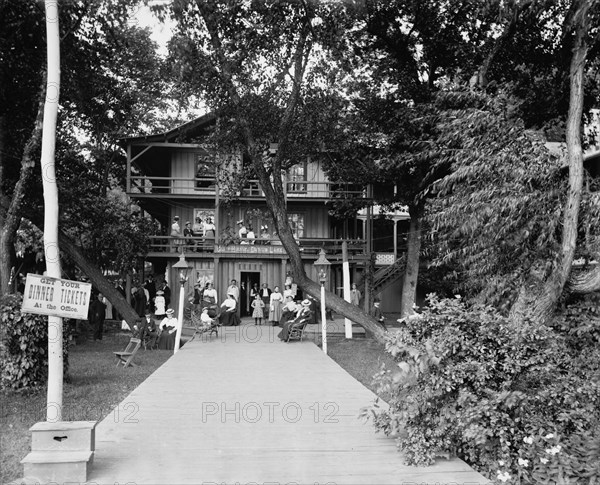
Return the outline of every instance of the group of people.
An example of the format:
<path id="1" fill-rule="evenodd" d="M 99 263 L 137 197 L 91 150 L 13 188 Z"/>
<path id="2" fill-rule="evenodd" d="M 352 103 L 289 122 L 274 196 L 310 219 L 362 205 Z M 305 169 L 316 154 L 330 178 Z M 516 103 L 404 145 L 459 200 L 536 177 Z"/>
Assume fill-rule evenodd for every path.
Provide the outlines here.
<path id="1" fill-rule="evenodd" d="M 290 301 L 293 301 L 296 295 L 293 292 L 291 285 L 286 285 L 282 294 L 279 286 L 275 286 L 273 290 L 268 287 L 267 283 L 263 283 L 260 289 L 256 283 L 251 288 L 250 293 L 252 312 L 251 316 L 255 321 L 255 325 L 262 325 L 263 320 L 268 324 L 275 326 L 280 324 L 285 305 Z"/>
<path id="2" fill-rule="evenodd" d="M 260 232 L 258 238 L 251 224 L 246 224 L 243 219 L 237 221 L 239 243 L 243 245 L 259 245 L 280 244 L 280 240 L 276 239 L 272 240 L 267 225 L 261 225 Z"/>
<path id="3" fill-rule="evenodd" d="M 172 243 L 175 250 L 182 246 L 190 250 L 194 250 L 199 252 L 203 250 L 205 241 L 210 241 L 214 244 L 216 228 L 212 218 L 208 217 L 203 221 L 201 217 L 197 216 L 192 226 L 191 221 L 186 221 L 182 232 L 179 216 L 174 216 L 170 234 L 172 238 Z"/>

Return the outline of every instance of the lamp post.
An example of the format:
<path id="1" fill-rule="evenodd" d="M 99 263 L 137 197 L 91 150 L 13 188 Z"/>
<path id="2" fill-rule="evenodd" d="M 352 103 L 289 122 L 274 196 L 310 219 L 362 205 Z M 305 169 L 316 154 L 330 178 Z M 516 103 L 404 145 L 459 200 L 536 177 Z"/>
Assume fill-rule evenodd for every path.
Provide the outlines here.
<path id="1" fill-rule="evenodd" d="M 326 323 L 325 285 L 327 278 L 327 271 L 331 263 L 327 260 L 325 250 L 322 248 L 319 255 L 319 258 L 315 261 L 314 265 L 318 273 L 319 281 L 321 284 L 321 310 L 322 332 L 322 346 L 323 352 L 327 354 L 327 346 Z"/>
<path id="2" fill-rule="evenodd" d="M 189 267 L 185 258 L 183 250 L 182 250 L 177 263 L 172 266 L 178 270 L 180 285 L 178 315 L 178 323 L 176 333 L 176 339 L 174 349 L 174 354 L 179 350 L 183 321 L 184 299 L 184 293 L 185 295 L 184 286 L 188 279 L 188 273 L 191 268 Z"/>

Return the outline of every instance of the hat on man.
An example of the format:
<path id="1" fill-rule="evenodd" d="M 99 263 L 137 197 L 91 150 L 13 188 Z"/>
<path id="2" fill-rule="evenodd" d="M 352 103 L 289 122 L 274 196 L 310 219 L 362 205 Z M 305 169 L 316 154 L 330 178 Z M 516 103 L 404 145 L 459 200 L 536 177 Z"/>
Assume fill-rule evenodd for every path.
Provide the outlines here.
<path id="1" fill-rule="evenodd" d="M 189 225 L 192 223 L 190 221 L 186 221 L 185 225 Z"/>
<path id="2" fill-rule="evenodd" d="M 179 216 L 174 216 L 175 221 L 176 220 L 179 220 Z"/>
<path id="3" fill-rule="evenodd" d="M 243 218 L 242 220 L 238 220 L 237 223 L 238 224 L 243 224 Z"/>
<path id="4" fill-rule="evenodd" d="M 301 302 L 301 304 L 304 306 L 310 306 L 311 303 L 310 300 L 306 299 Z"/>
<path id="5" fill-rule="evenodd" d="M 170 308 L 166 310 L 166 315 L 172 315 L 174 314 L 174 310 Z"/>
<path id="6" fill-rule="evenodd" d="M 164 295 L 164 291 L 160 290 L 159 289 L 156 293 L 156 295 Z"/>

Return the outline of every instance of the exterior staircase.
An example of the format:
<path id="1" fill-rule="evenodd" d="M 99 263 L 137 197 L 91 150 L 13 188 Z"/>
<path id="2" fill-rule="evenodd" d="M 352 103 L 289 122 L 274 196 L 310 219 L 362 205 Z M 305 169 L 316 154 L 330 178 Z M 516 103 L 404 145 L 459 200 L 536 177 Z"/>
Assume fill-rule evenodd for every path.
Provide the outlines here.
<path id="1" fill-rule="evenodd" d="M 395 282 L 403 276 L 406 266 L 406 257 L 403 255 L 392 264 L 381 268 L 374 273 L 373 278 L 373 284 L 372 293 L 377 294 L 384 290 L 388 286 Z M 357 284 L 357 288 L 364 293 L 364 279 L 361 278 Z"/>

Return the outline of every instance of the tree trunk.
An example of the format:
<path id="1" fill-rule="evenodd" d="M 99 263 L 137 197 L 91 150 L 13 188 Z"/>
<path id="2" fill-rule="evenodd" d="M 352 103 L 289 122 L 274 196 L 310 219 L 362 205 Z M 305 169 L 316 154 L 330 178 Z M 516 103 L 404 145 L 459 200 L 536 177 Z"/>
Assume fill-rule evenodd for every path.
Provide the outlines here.
<path id="1" fill-rule="evenodd" d="M 600 290 L 600 266 L 595 266 L 594 268 L 587 270 L 579 270 L 570 274 L 566 287 L 569 292 L 576 294 L 586 294 Z"/>
<path id="2" fill-rule="evenodd" d="M 92 283 L 110 302 L 123 317 L 124 320 L 132 327 L 139 317 L 133 308 L 129 305 L 125 299 L 109 280 L 105 278 L 100 269 L 86 259 L 82 249 L 75 244 L 71 239 L 62 232 L 59 232 L 59 241 L 61 249 L 68 254 L 83 273 L 86 274 Z"/>
<path id="3" fill-rule="evenodd" d="M 320 301 L 321 289 L 320 285 L 309 278 L 306 274 L 298 246 L 289 226 L 286 206 L 282 190 L 280 190 L 281 180 L 275 181 L 272 185 L 268 175 L 264 170 L 264 163 L 254 161 L 262 188 L 265 193 L 267 205 L 273 216 L 281 242 L 288 255 L 292 274 L 295 282 L 309 295 Z M 356 306 L 348 302 L 331 292 L 326 291 L 326 306 L 342 316 L 351 320 L 362 326 L 368 334 L 380 343 L 384 343 L 386 330 L 380 323 Z"/>
<path id="4" fill-rule="evenodd" d="M 410 209 L 410 225 L 408 237 L 407 258 L 402 288 L 401 311 L 401 317 L 404 318 L 414 313 L 414 307 L 416 300 L 416 293 L 419 270 L 421 239 L 421 218 L 418 209 Z"/>
<path id="5" fill-rule="evenodd" d="M 570 72 L 570 95 L 566 137 L 568 155 L 569 177 L 569 188 L 563 216 L 563 226 L 561 250 L 555 270 L 546 275 L 545 269 L 547 265 L 543 262 L 536 263 L 529 279 L 523 287 L 511 311 L 511 318 L 517 321 L 527 318 L 542 324 L 547 323 L 552 315 L 570 274 L 576 246 L 579 210 L 581 201 L 583 182 L 583 156 L 581 144 L 581 129 L 584 89 L 584 71 L 587 52 L 586 38 L 589 20 L 588 16 L 589 2 L 582 0 L 578 0 L 572 3 L 572 18 L 573 45 Z"/>
<path id="6" fill-rule="evenodd" d="M 21 210 L 27 185 L 33 173 L 35 162 L 33 157 L 41 141 L 45 91 L 45 85 L 42 85 L 41 89 L 37 115 L 32 132 L 22 153 L 20 175 L 10 199 L 2 192 L 2 206 L 0 217 L 0 294 L 12 293 L 9 283 L 11 270 L 14 262 L 14 244 L 17 230 L 21 220 Z M 5 211 L 5 198 L 8 202 L 8 206 Z M 0 156 L 4 157 L 4 152 Z M 0 163 L 5 163 L 2 159 Z"/>

